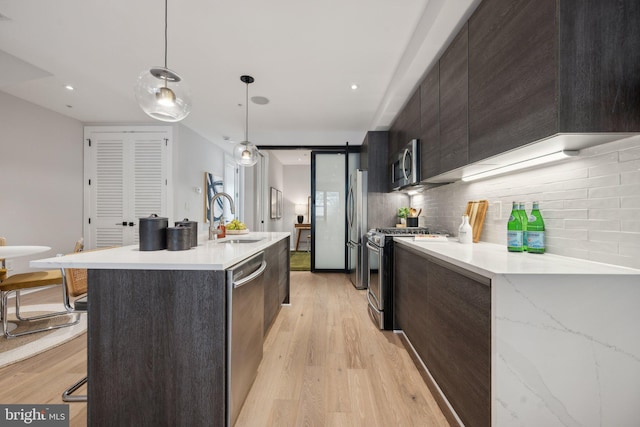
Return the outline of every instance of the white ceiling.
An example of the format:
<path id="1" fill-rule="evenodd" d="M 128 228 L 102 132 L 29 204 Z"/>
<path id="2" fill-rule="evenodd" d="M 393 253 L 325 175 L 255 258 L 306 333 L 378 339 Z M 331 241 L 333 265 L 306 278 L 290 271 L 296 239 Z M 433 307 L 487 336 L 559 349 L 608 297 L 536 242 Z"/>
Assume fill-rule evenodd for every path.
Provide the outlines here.
<path id="1" fill-rule="evenodd" d="M 245 117 L 245 85 L 239 79 L 242 74 L 252 75 L 256 81 L 249 88 L 249 96 L 266 96 L 271 102 L 266 105 L 249 104 L 249 140 L 258 145 L 294 146 L 360 144 L 366 130 L 386 130 L 423 75 L 481 0 L 273 0 L 269 1 L 169 0 L 168 35 L 168 67 L 181 75 L 191 88 L 193 102 L 192 113 L 181 123 L 212 141 L 243 140 Z M 140 110 L 133 95 L 134 84 L 141 71 L 163 64 L 164 4 L 163 0 L 0 0 L 0 90 L 89 124 L 116 123 L 156 123 Z M 73 92 L 64 88 L 67 83 L 75 87 Z M 360 87 L 354 92 L 350 87 L 354 82 Z"/>

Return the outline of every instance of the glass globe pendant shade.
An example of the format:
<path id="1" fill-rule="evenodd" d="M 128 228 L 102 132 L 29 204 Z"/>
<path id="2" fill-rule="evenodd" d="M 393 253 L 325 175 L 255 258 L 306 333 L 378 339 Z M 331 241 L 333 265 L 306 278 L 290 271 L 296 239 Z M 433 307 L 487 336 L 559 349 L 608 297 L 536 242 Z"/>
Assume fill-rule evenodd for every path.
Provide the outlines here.
<path id="1" fill-rule="evenodd" d="M 174 72 L 167 68 L 161 67 L 154 67 L 149 70 L 142 72 L 138 78 L 135 88 L 135 96 L 138 103 L 144 112 L 151 117 L 155 119 L 167 122 L 176 122 L 182 120 L 190 113 L 191 107 L 191 99 L 188 85 Z"/>
<path id="2" fill-rule="evenodd" d="M 256 164 L 258 159 L 258 151 L 257 147 L 248 141 L 244 141 L 235 145 L 234 150 L 234 159 L 238 165 L 247 167 L 252 166 Z"/>

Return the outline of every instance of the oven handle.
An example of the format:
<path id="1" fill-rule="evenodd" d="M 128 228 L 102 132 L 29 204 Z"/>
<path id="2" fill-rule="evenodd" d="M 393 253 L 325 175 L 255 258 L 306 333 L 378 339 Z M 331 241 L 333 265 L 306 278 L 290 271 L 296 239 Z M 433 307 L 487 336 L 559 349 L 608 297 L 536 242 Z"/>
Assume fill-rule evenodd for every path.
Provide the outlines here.
<path id="1" fill-rule="evenodd" d="M 374 252 L 378 253 L 380 252 L 380 248 L 371 244 L 369 241 L 367 241 L 366 246 L 373 251 L 376 251 Z"/>
<path id="2" fill-rule="evenodd" d="M 367 299 L 369 304 L 377 313 L 381 313 L 381 311 L 376 308 L 380 306 L 379 305 L 377 302 L 378 302 L 375 296 L 368 291 L 367 292 Z M 375 301 L 375 305 L 374 303 L 371 298 L 372 298 L 372 296 Z"/>

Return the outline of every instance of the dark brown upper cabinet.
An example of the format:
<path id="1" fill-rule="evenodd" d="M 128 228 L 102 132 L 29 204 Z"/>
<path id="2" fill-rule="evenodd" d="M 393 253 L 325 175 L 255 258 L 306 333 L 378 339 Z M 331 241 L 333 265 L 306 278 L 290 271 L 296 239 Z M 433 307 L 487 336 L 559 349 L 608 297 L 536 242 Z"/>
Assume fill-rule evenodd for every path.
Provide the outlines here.
<path id="1" fill-rule="evenodd" d="M 421 115 L 421 129 L 420 140 L 421 178 L 424 179 L 432 177 L 440 173 L 440 148 L 439 85 L 439 66 L 436 64 L 427 75 L 421 84 L 420 89 Z"/>
<path id="2" fill-rule="evenodd" d="M 420 124 L 420 87 L 413 94 L 407 103 L 397 116 L 390 128 L 390 137 L 389 152 L 390 158 L 413 139 L 419 138 L 421 129 Z"/>
<path id="3" fill-rule="evenodd" d="M 461 30 L 441 57 L 439 63 L 439 110 L 440 142 L 440 171 L 448 171 L 466 165 L 468 161 L 468 47 L 468 25 L 466 24 Z"/>
<path id="4" fill-rule="evenodd" d="M 368 193 L 387 193 L 390 181 L 389 154 L 389 132 L 385 131 L 368 131 L 361 146 L 360 159 L 360 168 L 368 170 Z"/>
<path id="5" fill-rule="evenodd" d="M 622 132 L 640 132 L 640 25 L 640 3 L 636 0 L 603 1 L 599 0 L 484 0 L 468 21 L 469 59 L 469 164 L 559 133 Z"/>

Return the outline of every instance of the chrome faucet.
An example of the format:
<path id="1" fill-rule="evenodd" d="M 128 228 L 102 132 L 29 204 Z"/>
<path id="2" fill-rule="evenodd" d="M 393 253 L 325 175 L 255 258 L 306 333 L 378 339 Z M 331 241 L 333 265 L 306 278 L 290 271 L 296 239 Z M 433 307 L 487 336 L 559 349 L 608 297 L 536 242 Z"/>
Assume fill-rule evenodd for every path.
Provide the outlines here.
<path id="1" fill-rule="evenodd" d="M 226 197 L 229 201 L 230 205 L 230 210 L 232 215 L 235 214 L 234 203 L 232 197 L 228 194 L 224 192 L 219 192 L 214 195 L 209 201 L 210 211 L 210 215 L 209 222 L 210 220 L 209 235 L 209 240 L 216 240 L 218 236 L 222 231 L 215 228 L 214 221 L 214 204 L 218 198 L 222 197 Z M 222 215 L 221 218 L 222 221 Z"/>

